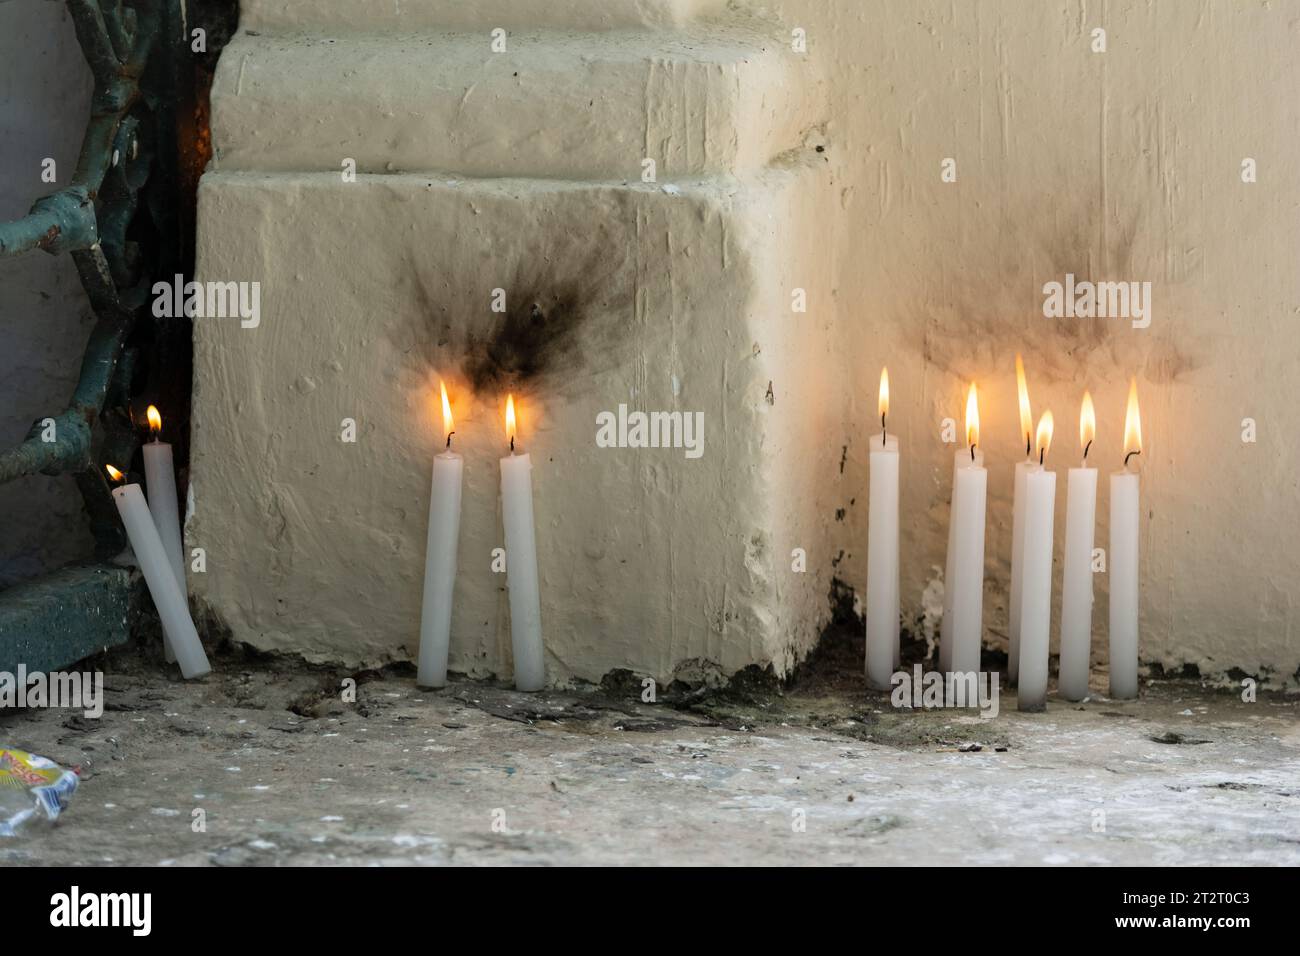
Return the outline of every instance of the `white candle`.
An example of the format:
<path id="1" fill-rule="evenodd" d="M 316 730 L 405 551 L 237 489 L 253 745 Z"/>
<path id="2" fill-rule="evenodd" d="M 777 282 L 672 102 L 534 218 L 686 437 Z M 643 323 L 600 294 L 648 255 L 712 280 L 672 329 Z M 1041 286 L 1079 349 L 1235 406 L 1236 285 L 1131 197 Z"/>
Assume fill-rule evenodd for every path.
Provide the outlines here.
<path id="1" fill-rule="evenodd" d="M 435 457 L 433 462 L 417 678 L 417 686 L 429 688 L 442 688 L 446 682 L 454 585 L 457 566 L 457 551 L 463 479 L 463 457 L 450 450 L 453 422 L 445 384 L 440 383 L 446 450 Z"/>
<path id="2" fill-rule="evenodd" d="M 983 464 L 983 454 L 978 451 L 978 411 L 975 387 L 973 383 L 967 395 L 967 447 L 955 454 L 951 508 L 947 580 L 945 584 L 945 612 L 941 627 L 940 667 L 941 671 L 979 672 L 981 659 L 985 520 L 987 472 Z"/>
<path id="3" fill-rule="evenodd" d="M 901 665 L 900 615 L 898 610 L 899 604 L 899 597 L 901 593 L 899 563 L 895 560 L 894 569 L 894 584 L 893 591 L 896 597 L 894 602 L 895 610 L 895 618 L 893 646 L 893 660 L 894 670 L 897 671 Z"/>
<path id="4" fill-rule="evenodd" d="M 190 615 L 188 605 L 181 591 L 144 497 L 138 484 L 130 483 L 113 489 L 112 494 L 126 530 L 132 548 L 164 627 L 169 635 L 183 676 L 187 679 L 201 677 L 210 672 L 210 666 Z M 122 478 L 121 473 L 109 466 L 109 473 L 116 481 Z"/>
<path id="5" fill-rule="evenodd" d="M 1078 702 L 1088 696 L 1093 599 L 1092 554 L 1095 532 L 1097 469 L 1087 466 L 1087 456 L 1095 434 L 1095 414 L 1090 394 L 1085 392 L 1081 409 L 1080 436 L 1084 456 L 1082 466 L 1068 470 L 1067 509 L 1062 586 L 1061 627 L 1058 686 L 1062 698 Z"/>
<path id="6" fill-rule="evenodd" d="M 940 639 L 938 660 L 941 673 L 951 670 L 951 648 L 953 619 L 952 606 L 955 587 L 956 571 L 956 524 L 954 520 L 958 469 L 961 467 L 964 453 L 959 451 L 955 456 L 951 486 L 953 490 L 950 496 L 950 509 L 946 555 L 942 615 L 940 625 Z"/>
<path id="7" fill-rule="evenodd" d="M 874 690 L 888 690 L 892 688 L 891 677 L 898 665 L 900 627 L 899 610 L 899 444 L 898 437 L 886 434 L 885 427 L 889 396 L 887 371 L 882 369 L 879 405 L 882 423 L 881 435 L 870 442 L 869 464 L 870 468 L 868 564 L 865 666 L 868 685 Z"/>
<path id="8" fill-rule="evenodd" d="M 515 454 L 515 410 L 512 395 L 508 397 L 506 417 L 512 454 L 500 460 L 503 517 L 515 682 L 516 688 L 522 691 L 539 691 L 545 684 L 543 644 L 540 613 L 540 599 L 531 480 L 531 464 L 529 454 Z"/>
<path id="9" fill-rule="evenodd" d="M 1125 467 L 1110 477 L 1110 599 L 1109 620 L 1110 696 L 1116 699 L 1129 699 L 1138 697 L 1139 546 L 1140 489 L 1138 472 L 1130 470 L 1130 458 L 1141 453 L 1141 436 L 1135 378 L 1131 382 L 1125 425 Z"/>
<path id="10" fill-rule="evenodd" d="M 1016 464 L 1014 478 L 1011 577 L 1010 581 L 1008 635 L 1008 679 L 1013 685 L 1018 679 L 1020 637 L 1022 616 L 1023 572 L 1023 559 L 1025 528 L 1025 478 L 1030 470 L 1038 467 L 1036 462 L 1027 460 Z"/>
<path id="11" fill-rule="evenodd" d="M 1056 475 L 1042 465 L 1051 439 L 1053 419 L 1048 410 L 1040 420 L 1037 444 L 1040 459 L 1025 475 L 1025 530 L 1023 559 L 1022 606 L 1018 677 L 1018 708 L 1023 711 L 1040 711 L 1045 708 L 1049 666 L 1051 596 Z"/>
<path id="12" fill-rule="evenodd" d="M 1025 438 L 1026 460 L 1016 464 L 1013 491 L 1013 518 L 1011 571 L 1008 616 L 1008 680 L 1013 684 L 1018 680 L 1019 649 L 1022 609 L 1022 570 L 1023 566 L 1025 478 L 1028 469 L 1035 464 L 1033 457 L 1033 421 L 1022 357 L 1018 352 L 1016 356 L 1016 367 L 1021 433 Z"/>
<path id="13" fill-rule="evenodd" d="M 143 445 L 142 451 L 148 494 L 148 507 L 183 596 L 187 594 L 187 582 L 171 444 L 159 440 L 162 422 L 158 409 L 150 404 L 146 413 L 153 440 Z M 164 648 L 166 661 L 173 663 L 176 659 L 170 636 L 164 625 Z"/>

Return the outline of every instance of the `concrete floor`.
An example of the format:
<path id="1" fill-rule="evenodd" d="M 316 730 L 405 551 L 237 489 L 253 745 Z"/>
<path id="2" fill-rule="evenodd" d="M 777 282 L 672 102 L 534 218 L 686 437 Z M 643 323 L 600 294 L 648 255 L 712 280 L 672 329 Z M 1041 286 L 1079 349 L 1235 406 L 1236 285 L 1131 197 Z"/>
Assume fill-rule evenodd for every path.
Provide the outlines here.
<path id="1" fill-rule="evenodd" d="M 1050 703 L 1047 714 L 1021 715 L 1008 693 L 995 720 L 952 711 L 896 712 L 848 667 L 852 647 L 828 668 L 811 669 L 791 688 L 673 695 L 674 703 L 642 704 L 637 682 L 584 693 L 521 694 L 484 683 L 461 682 L 435 693 L 418 692 L 409 673 L 362 674 L 355 705 L 339 701 L 342 674 L 285 661 L 225 655 L 207 681 L 189 684 L 136 651 L 106 656 L 107 709 L 100 721 L 50 710 L 0 716 L 0 742 L 83 768 L 82 785 L 56 827 L 0 843 L 0 864 L 272 865 L 277 864 L 1300 864 L 1300 699 L 1264 696 L 1255 704 L 1184 681 L 1149 684 L 1139 702 Z M 194 832 L 196 809 L 206 814 L 206 831 Z"/>

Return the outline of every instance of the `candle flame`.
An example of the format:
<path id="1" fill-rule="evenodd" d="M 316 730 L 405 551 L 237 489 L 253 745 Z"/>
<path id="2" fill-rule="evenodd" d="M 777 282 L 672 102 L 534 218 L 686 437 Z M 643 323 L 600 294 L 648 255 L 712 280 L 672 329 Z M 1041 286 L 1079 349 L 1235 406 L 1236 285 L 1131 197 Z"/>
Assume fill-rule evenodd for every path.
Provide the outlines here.
<path id="1" fill-rule="evenodd" d="M 111 465 L 106 465 L 106 470 L 110 478 L 114 482 L 121 482 L 124 478 L 124 474 Z"/>
<path id="2" fill-rule="evenodd" d="M 1016 371 L 1019 402 L 1019 411 L 1021 427 L 1021 432 L 1025 437 L 1028 446 L 1029 438 L 1033 431 L 1033 421 L 1023 361 L 1021 355 L 1017 352 L 1016 359 Z"/>
<path id="3" fill-rule="evenodd" d="M 512 393 L 508 395 L 505 413 L 505 420 L 507 437 L 510 441 L 513 448 L 517 425 L 515 407 Z"/>
<path id="4" fill-rule="evenodd" d="M 977 446 L 979 441 L 979 415 L 977 398 L 976 385 L 972 382 L 969 389 L 966 406 L 966 434 L 968 446 Z"/>
<path id="5" fill-rule="evenodd" d="M 1131 380 L 1126 412 L 1124 440 L 1124 450 L 1126 458 L 1133 453 L 1142 451 L 1142 444 L 1140 418 L 1137 394 L 1136 380 L 1134 376 Z"/>
<path id="6" fill-rule="evenodd" d="M 157 437 L 161 430 L 162 424 L 161 416 L 156 406 L 152 405 L 148 406 L 146 415 L 151 432 L 153 436 Z"/>
<path id="7" fill-rule="evenodd" d="M 440 380 L 441 401 L 444 425 L 444 436 L 449 438 L 454 428 L 453 418 L 446 388 L 444 382 Z"/>
<path id="8" fill-rule="evenodd" d="M 1086 456 L 1088 447 L 1095 437 L 1096 423 L 1094 407 L 1090 392 L 1085 391 L 1081 404 L 1080 419 L 1080 442 Z"/>
<path id="9" fill-rule="evenodd" d="M 883 421 L 888 412 L 889 406 L 889 381 L 887 368 L 882 368 L 879 390 L 879 412 Z"/>
<path id="10" fill-rule="evenodd" d="M 1039 453 L 1040 464 L 1044 459 L 1051 443 L 1053 431 L 1054 420 L 1051 411 L 1047 409 L 1040 419 L 1037 430 L 1036 443 Z"/>

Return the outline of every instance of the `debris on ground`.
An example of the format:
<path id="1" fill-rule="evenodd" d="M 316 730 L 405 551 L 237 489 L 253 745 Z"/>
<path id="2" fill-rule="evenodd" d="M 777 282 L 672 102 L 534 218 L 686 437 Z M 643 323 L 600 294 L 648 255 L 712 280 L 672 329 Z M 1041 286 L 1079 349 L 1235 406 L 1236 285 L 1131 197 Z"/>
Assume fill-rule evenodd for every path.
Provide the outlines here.
<path id="1" fill-rule="evenodd" d="M 67 770 L 47 758 L 14 749 L 0 748 L 0 837 L 16 836 L 41 822 L 54 822 L 66 807 L 69 799 L 77 787 L 79 778 L 75 770 Z"/>
<path id="2" fill-rule="evenodd" d="M 1172 745 L 1194 745 L 1211 743 L 1208 739 L 1193 738 L 1179 733 L 1170 731 L 1158 736 L 1149 736 L 1150 740 L 1157 743 Z"/>

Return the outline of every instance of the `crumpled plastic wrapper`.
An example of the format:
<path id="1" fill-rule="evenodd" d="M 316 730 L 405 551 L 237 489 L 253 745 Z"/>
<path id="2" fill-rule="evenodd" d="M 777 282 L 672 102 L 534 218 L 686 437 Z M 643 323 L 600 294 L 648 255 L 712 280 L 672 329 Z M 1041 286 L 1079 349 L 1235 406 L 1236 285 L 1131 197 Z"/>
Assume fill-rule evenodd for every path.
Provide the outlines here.
<path id="1" fill-rule="evenodd" d="M 64 768 L 46 758 L 15 749 L 0 748 L 0 838 L 14 836 L 36 824 L 54 822 L 66 807 L 79 782 L 78 772 Z"/>

